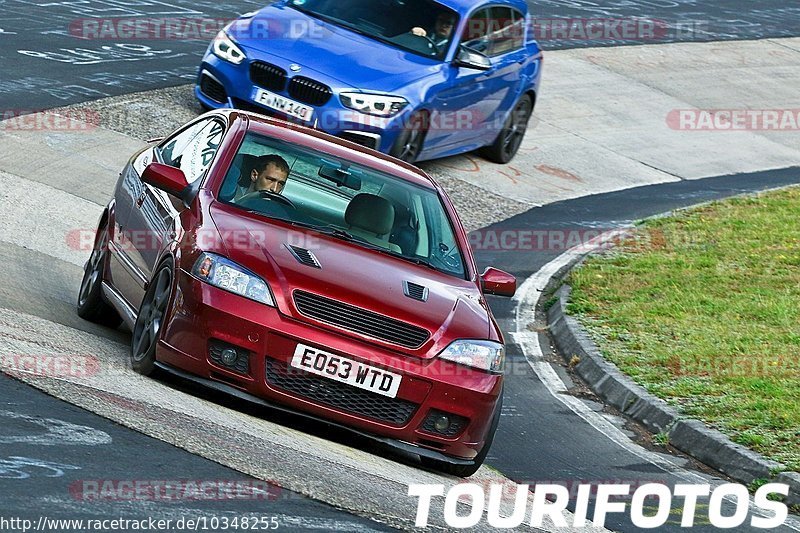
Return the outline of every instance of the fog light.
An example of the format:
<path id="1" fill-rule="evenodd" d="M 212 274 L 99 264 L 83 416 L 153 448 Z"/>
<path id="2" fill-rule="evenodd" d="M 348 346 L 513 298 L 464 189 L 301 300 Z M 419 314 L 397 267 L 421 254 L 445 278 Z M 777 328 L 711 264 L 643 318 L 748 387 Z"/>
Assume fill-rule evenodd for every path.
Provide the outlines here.
<path id="1" fill-rule="evenodd" d="M 443 414 L 435 419 L 434 424 L 434 428 L 439 432 L 443 433 L 447 430 L 450 425 L 450 421 L 448 417 Z"/>
<path id="2" fill-rule="evenodd" d="M 217 339 L 209 339 L 209 359 L 211 363 L 221 366 L 225 368 L 245 375 L 249 375 L 249 361 L 251 353 L 245 349 Z"/>
<path id="3" fill-rule="evenodd" d="M 420 428 L 423 431 L 434 435 L 448 437 L 454 437 L 460 434 L 465 429 L 470 421 L 465 417 L 435 409 L 431 409 L 424 420 Z"/>
<path id="4" fill-rule="evenodd" d="M 235 349 L 227 348 L 221 352 L 221 359 L 223 363 L 227 366 L 234 366 L 234 365 L 238 358 L 238 354 Z"/>

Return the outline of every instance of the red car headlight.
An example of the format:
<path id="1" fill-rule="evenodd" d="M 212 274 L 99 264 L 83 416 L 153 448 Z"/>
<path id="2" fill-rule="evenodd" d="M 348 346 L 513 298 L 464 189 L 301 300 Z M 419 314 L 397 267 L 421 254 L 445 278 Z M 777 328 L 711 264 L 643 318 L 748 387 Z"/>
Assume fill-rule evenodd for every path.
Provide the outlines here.
<path id="1" fill-rule="evenodd" d="M 268 284 L 260 277 L 232 261 L 220 255 L 209 253 L 203 253 L 196 261 L 192 269 L 192 274 L 203 281 L 219 288 L 270 306 L 275 306 L 275 302 Z"/>
<path id="2" fill-rule="evenodd" d="M 449 345 L 446 349 L 442 351 L 439 357 L 459 364 L 488 371 L 494 373 L 503 373 L 505 354 L 505 348 L 503 344 L 497 342 L 486 340 L 456 340 Z"/>

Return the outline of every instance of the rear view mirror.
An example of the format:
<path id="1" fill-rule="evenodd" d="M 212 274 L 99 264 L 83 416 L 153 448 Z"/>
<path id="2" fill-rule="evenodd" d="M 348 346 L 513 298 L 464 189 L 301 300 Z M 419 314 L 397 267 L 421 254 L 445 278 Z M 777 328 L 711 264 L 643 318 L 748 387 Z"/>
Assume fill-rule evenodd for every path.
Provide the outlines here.
<path id="1" fill-rule="evenodd" d="M 459 47 L 458 53 L 452 64 L 458 67 L 463 67 L 483 71 L 490 70 L 492 66 L 489 58 L 485 55 L 469 48 L 463 45 Z"/>
<path id="2" fill-rule="evenodd" d="M 343 187 L 354 190 L 361 190 L 361 178 L 355 175 L 345 167 L 341 167 L 329 164 L 323 164 L 318 171 L 319 176 L 331 181 L 339 187 Z"/>
<path id="3" fill-rule="evenodd" d="M 512 275 L 501 270 L 489 266 L 480 276 L 482 288 L 484 293 L 500 296 L 512 297 L 516 290 L 516 278 Z"/>

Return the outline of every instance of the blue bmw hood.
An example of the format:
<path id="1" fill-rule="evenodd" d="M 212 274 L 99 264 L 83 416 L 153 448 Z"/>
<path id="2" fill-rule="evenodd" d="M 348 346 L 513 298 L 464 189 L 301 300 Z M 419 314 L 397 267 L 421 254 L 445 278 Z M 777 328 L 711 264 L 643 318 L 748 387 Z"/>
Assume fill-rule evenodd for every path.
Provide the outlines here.
<path id="1" fill-rule="evenodd" d="M 442 69 L 444 64 L 435 60 L 404 51 L 343 28 L 319 20 L 279 3 L 265 7 L 252 17 L 237 19 L 228 32 L 238 42 L 249 59 L 263 59 L 268 62 L 277 58 L 324 74 L 340 82 L 344 88 L 391 92 Z"/>

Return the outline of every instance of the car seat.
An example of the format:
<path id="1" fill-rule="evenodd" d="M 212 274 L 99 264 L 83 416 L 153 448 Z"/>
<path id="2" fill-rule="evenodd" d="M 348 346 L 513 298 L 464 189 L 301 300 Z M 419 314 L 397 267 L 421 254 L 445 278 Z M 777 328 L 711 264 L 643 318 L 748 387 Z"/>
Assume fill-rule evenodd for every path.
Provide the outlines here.
<path id="1" fill-rule="evenodd" d="M 394 224 L 395 216 L 394 208 L 389 200 L 373 194 L 361 193 L 353 197 L 347 207 L 344 217 L 350 233 L 372 244 L 391 251 L 403 253 L 399 245 L 389 242 L 389 234 Z"/>
<path id="2" fill-rule="evenodd" d="M 389 235 L 389 242 L 396 244 L 400 247 L 403 254 L 408 256 L 412 256 L 416 255 L 418 241 L 419 223 L 416 219 L 415 215 L 409 206 L 410 199 L 407 191 L 400 188 L 387 186 L 381 191 L 380 195 L 391 202 L 395 211 L 395 219 Z"/>

